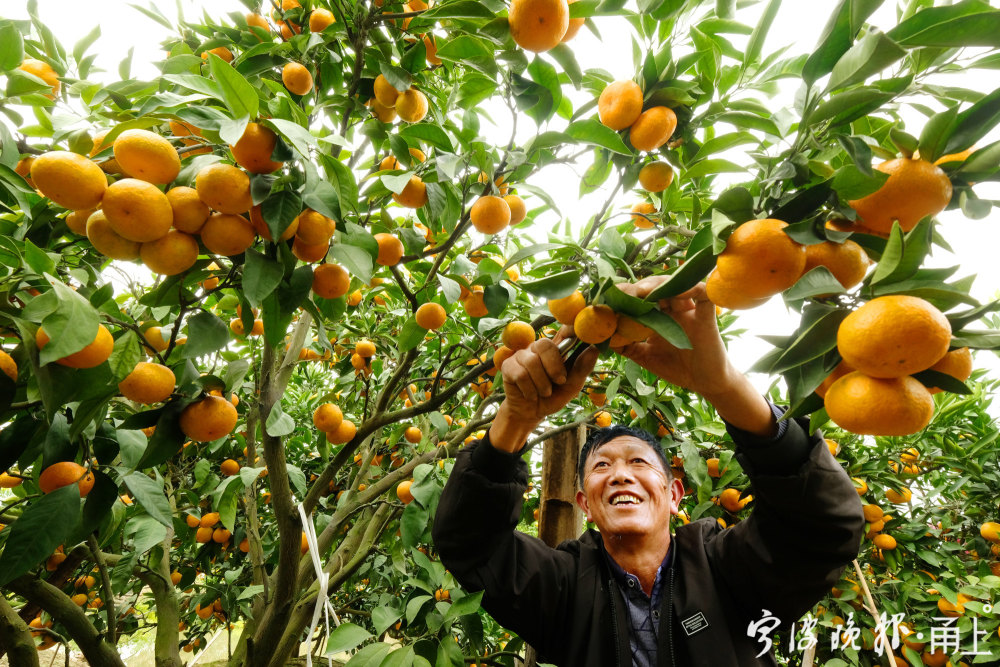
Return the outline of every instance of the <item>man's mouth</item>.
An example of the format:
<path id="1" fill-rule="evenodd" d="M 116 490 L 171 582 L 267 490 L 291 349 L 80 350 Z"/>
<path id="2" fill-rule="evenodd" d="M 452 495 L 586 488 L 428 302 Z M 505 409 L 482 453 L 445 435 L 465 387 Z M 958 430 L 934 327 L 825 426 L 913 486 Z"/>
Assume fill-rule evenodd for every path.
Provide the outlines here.
<path id="1" fill-rule="evenodd" d="M 625 505 L 636 505 L 641 503 L 642 501 L 639 497 L 630 493 L 619 493 L 610 498 L 609 502 L 612 506 Z"/>

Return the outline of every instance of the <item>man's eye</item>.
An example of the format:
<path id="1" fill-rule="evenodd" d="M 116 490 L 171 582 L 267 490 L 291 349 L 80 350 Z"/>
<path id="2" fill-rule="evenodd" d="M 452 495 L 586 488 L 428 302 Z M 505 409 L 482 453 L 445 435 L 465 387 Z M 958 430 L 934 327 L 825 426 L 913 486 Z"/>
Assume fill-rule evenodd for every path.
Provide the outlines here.
<path id="1" fill-rule="evenodd" d="M 646 461 L 642 458 L 640 458 L 636 457 L 638 458 L 633 458 L 631 462 L 636 463 L 646 463 Z"/>
<path id="2" fill-rule="evenodd" d="M 606 463 L 608 462 L 603 461 L 599 461 L 594 464 L 594 469 L 609 465 Z"/>

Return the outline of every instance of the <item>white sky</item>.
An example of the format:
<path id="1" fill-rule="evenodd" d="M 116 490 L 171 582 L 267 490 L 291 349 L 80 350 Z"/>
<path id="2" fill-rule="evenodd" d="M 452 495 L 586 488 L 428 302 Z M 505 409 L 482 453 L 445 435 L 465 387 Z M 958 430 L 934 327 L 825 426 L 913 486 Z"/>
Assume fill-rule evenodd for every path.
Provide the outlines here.
<path id="1" fill-rule="evenodd" d="M 115 81 L 118 64 L 134 46 L 133 76 L 150 79 L 158 74 L 152 63 L 164 57 L 158 45 L 167 36 L 164 28 L 130 7 L 124 0 L 108 0 L 97 4 L 73 0 L 38 0 L 39 13 L 68 50 L 98 22 L 103 34 L 90 51 L 100 53 L 96 64 L 107 73 L 91 75 L 96 80 Z M 995 257 L 1000 240 L 996 211 L 987 220 L 972 221 L 956 211 L 940 215 L 940 231 L 955 250 L 955 255 L 937 251 L 931 261 L 934 266 L 961 266 L 957 276 L 979 274 L 972 292 L 982 302 L 996 297 L 1000 284 L 1000 264 Z M 617 79 L 632 78 L 636 68 L 632 61 L 629 26 L 623 19 L 600 17 L 594 20 L 604 37 L 603 43 L 584 28 L 571 43 L 582 69 L 604 68 Z M 794 45 L 787 55 L 812 51 L 836 0 L 813 0 L 809 2 L 785 2 L 764 46 L 764 55 L 790 43 Z M 751 331 L 732 344 L 731 351 L 738 366 L 745 370 L 771 347 L 755 335 L 787 335 L 797 326 L 798 314 L 787 313 L 780 298 L 773 298 L 767 305 L 741 314 L 738 327 Z M 563 208 L 561 212 L 581 228 L 608 195 L 600 192 L 579 198 L 578 182 L 588 163 L 575 166 L 549 167 L 530 181 L 552 193 Z M 195 19 L 204 13 L 221 20 L 228 12 L 247 12 L 238 0 L 176 0 L 188 18 Z M 987 91 L 995 86 L 996 78 L 974 71 L 949 76 L 946 83 Z M 870 21 L 886 30 L 895 24 L 895 4 L 888 1 Z M 0 10 L 0 17 L 19 19 L 28 18 L 24 2 L 6 0 Z M 507 140 L 510 126 L 501 105 L 492 114 L 497 122 L 496 135 L 484 129 L 484 133 Z M 976 355 L 976 367 L 991 367 L 995 377 L 1000 369 L 997 355 L 982 351 Z M 1000 184 L 990 183 L 975 188 L 979 197 L 1000 200 Z M 764 2 L 737 16 L 740 20 L 753 26 Z M 532 121 L 524 117 L 518 134 L 525 139 L 536 131 Z M 907 130 L 918 136 L 924 117 L 914 113 Z M 633 193 L 621 197 L 615 207 L 625 210 L 639 197 Z M 773 381 L 769 376 L 751 376 L 761 391 Z M 156 3 L 167 16 L 177 15 L 172 2 Z M 571 95 L 575 105 L 588 101 L 566 86 L 563 93 Z M 544 229 L 523 232 L 518 230 L 544 241 Z M 747 38 L 736 35 L 726 35 L 739 47 Z M 546 227 L 557 223 L 555 215 L 539 220 Z M 1000 139 L 1000 133 L 996 132 L 979 145 Z M 795 93 L 794 84 L 788 84 L 787 95 Z M 775 105 L 789 106 L 788 97 Z M 540 205 L 528 199 L 529 209 Z"/>

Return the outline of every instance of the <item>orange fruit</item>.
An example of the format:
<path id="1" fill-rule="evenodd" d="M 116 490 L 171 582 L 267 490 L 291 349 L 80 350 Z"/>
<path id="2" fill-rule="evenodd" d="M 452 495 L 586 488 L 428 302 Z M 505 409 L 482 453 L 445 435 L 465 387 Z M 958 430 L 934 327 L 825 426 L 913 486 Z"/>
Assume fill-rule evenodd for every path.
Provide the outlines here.
<path id="1" fill-rule="evenodd" d="M 738 286 L 742 295 L 750 299 L 757 299 L 770 296 L 791 287 L 801 275 L 805 264 L 805 248 L 782 231 L 787 225 L 784 221 L 772 219 L 750 220 L 734 230 L 727 241 L 725 250 L 717 257 L 717 270 L 724 281 Z"/>
<path id="2" fill-rule="evenodd" d="M 373 356 L 376 352 L 376 347 L 374 343 L 369 340 L 363 339 L 356 344 L 355 348 L 355 352 L 362 357 L 369 358 Z"/>
<path id="3" fill-rule="evenodd" d="M 863 512 L 866 522 L 873 523 L 882 520 L 884 513 L 882 509 L 878 505 L 872 504 L 867 504 L 863 506 Z"/>
<path id="4" fill-rule="evenodd" d="M 528 347 L 536 340 L 536 333 L 533 327 L 529 323 L 516 321 L 507 324 L 503 330 L 502 335 L 502 342 L 504 346 L 515 352 Z"/>
<path id="5" fill-rule="evenodd" d="M 662 106 L 657 106 L 643 111 L 630 127 L 629 134 L 630 141 L 636 150 L 650 152 L 655 150 L 667 142 L 676 129 L 677 119 L 672 109 Z"/>
<path id="6" fill-rule="evenodd" d="M 173 391 L 176 381 L 175 375 L 171 369 L 160 364 L 141 361 L 137 363 L 134 369 L 118 384 L 119 390 L 123 396 L 138 403 L 147 404 L 156 403 L 167 399 Z"/>
<path id="7" fill-rule="evenodd" d="M 498 234 L 510 224 L 511 212 L 509 205 L 502 197 L 487 195 L 477 199 L 470 210 L 470 218 L 473 225 L 478 231 L 484 234 Z"/>
<path id="8" fill-rule="evenodd" d="M 903 232 L 910 231 L 924 216 L 934 216 L 945 209 L 952 197 L 952 185 L 944 171 L 939 167 L 921 159 L 898 158 L 879 164 L 875 169 L 888 175 L 888 179 L 879 190 L 865 197 L 847 202 L 858 213 L 858 222 L 877 233 L 885 234 L 891 231 L 894 220 L 898 221 Z"/>
<path id="9" fill-rule="evenodd" d="M 237 167 L 222 163 L 216 163 L 200 169 L 196 177 L 196 189 L 201 200 L 211 208 L 216 211 L 229 214 L 243 214 L 250 210 L 253 205 L 250 192 L 250 180 L 246 173 Z"/>
<path id="10" fill-rule="evenodd" d="M 79 594 L 74 594 L 71 598 L 74 604 L 81 607 L 87 604 L 89 600 L 88 596 L 84 593 L 77 593 Z"/>
<path id="11" fill-rule="evenodd" d="M 820 397 L 824 397 L 831 385 L 845 375 L 857 369 L 855 369 L 845 362 L 841 360 L 831 373 L 827 376 L 815 391 Z"/>
<path id="12" fill-rule="evenodd" d="M 68 228 L 73 232 L 79 235 L 86 236 L 86 224 L 88 219 L 97 209 L 85 209 L 77 211 L 71 211 L 64 219 Z"/>
<path id="13" fill-rule="evenodd" d="M 54 99 L 60 93 L 61 83 L 58 75 L 55 71 L 47 62 L 32 58 L 25 58 L 17 69 L 33 75 L 41 79 L 52 88 L 51 94 L 45 94 L 50 99 Z"/>
<path id="14" fill-rule="evenodd" d="M 415 123 L 424 119 L 428 112 L 428 100 L 424 93 L 414 88 L 411 88 L 400 93 L 396 100 L 395 106 L 395 110 L 401 120 L 408 123 Z"/>
<path id="15" fill-rule="evenodd" d="M 200 527 L 205 527 L 212 528 L 217 525 L 221 518 L 219 512 L 210 512 L 203 515 L 199 523 Z"/>
<path id="16" fill-rule="evenodd" d="M 283 162 L 272 161 L 271 157 L 277 142 L 277 135 L 270 129 L 257 123 L 252 122 L 247 125 L 241 138 L 230 147 L 235 162 L 249 172 L 257 174 L 266 174 L 274 172 L 283 166 Z"/>
<path id="17" fill-rule="evenodd" d="M 245 17 L 248 27 L 254 27 L 259 28 L 267 32 L 270 32 L 270 27 L 265 19 L 262 15 L 255 13 L 249 13 L 245 15 Z"/>
<path id="18" fill-rule="evenodd" d="M 282 81 L 286 88 L 292 93 L 296 95 L 306 95 L 313 89 L 313 79 L 311 74 L 307 68 L 300 63 L 290 62 L 282 68 Z"/>
<path id="19" fill-rule="evenodd" d="M 633 80 L 625 80 L 611 83 L 605 87 L 598 99 L 598 111 L 600 122 L 606 126 L 616 131 L 623 130 L 632 126 L 642 113 L 643 95 L 641 88 Z"/>
<path id="20" fill-rule="evenodd" d="M 949 655 L 945 650 L 938 649 L 937 651 L 931 652 L 923 652 L 921 656 L 921 662 L 929 667 L 945 667 L 949 662 Z"/>
<path id="21" fill-rule="evenodd" d="M 343 296 L 347 293 L 350 285 L 350 275 L 342 266 L 332 263 L 325 263 L 314 269 L 313 291 L 322 298 L 333 299 Z"/>
<path id="22" fill-rule="evenodd" d="M 826 393 L 825 404 L 829 417 L 842 428 L 857 434 L 890 436 L 911 434 L 923 429 L 929 422 L 934 412 L 934 403 L 929 393 L 920 382 L 909 376 L 897 378 L 875 378 L 856 371 L 847 374 L 832 385 Z"/>
<path id="23" fill-rule="evenodd" d="M 168 140 L 148 130 L 138 129 L 129 129 L 118 135 L 113 144 L 115 159 L 126 174 L 133 178 L 156 184 L 165 184 L 175 180 L 180 170 L 180 159 L 177 152 Z"/>
<path id="24" fill-rule="evenodd" d="M 311 209 L 306 209 L 298 215 L 292 224 L 296 226 L 295 237 L 307 245 L 318 245 L 329 242 L 336 230 L 334 221 L 327 217 Z"/>
<path id="25" fill-rule="evenodd" d="M 110 357 L 114 344 L 114 340 L 110 333 L 103 325 L 99 324 L 94 340 L 82 349 L 74 353 L 57 360 L 56 363 L 68 367 L 82 369 L 96 367 L 105 361 Z M 39 350 L 43 349 L 50 339 L 47 333 L 40 326 L 36 333 L 36 344 Z"/>
<path id="26" fill-rule="evenodd" d="M 350 293 L 347 298 L 347 302 L 349 306 L 355 306 L 359 305 L 362 300 L 362 294 L 360 290 L 356 290 Z M 294 245 L 293 250 L 294 252 Z"/>
<path id="27" fill-rule="evenodd" d="M 711 458 L 706 460 L 708 476 L 714 478 L 719 478 L 728 468 L 721 471 L 719 470 L 720 460 L 717 458 Z"/>
<path id="28" fill-rule="evenodd" d="M 573 322 L 574 332 L 577 338 L 585 343 L 594 344 L 602 343 L 614 334 L 618 323 L 618 315 L 609 307 L 605 305 L 590 305 L 583 308 L 578 314 Z"/>
<path id="29" fill-rule="evenodd" d="M 937 362 L 930 367 L 930 370 L 941 372 L 951 376 L 963 382 L 970 378 L 973 366 L 971 352 L 968 347 L 962 347 L 948 352 Z M 941 389 L 934 387 L 928 387 L 931 394 L 940 393 Z"/>
<path id="30" fill-rule="evenodd" d="M 169 189 L 165 194 L 172 210 L 172 224 L 175 229 L 188 234 L 197 234 L 201 229 L 210 214 L 210 210 L 198 195 L 197 190 L 186 186 L 180 186 Z"/>
<path id="31" fill-rule="evenodd" d="M 143 243 L 156 240 L 163 237 L 171 227 L 173 220 L 173 210 L 167 197 L 153 184 L 133 178 L 125 178 L 109 186 L 102 202 L 102 209 L 111 226 L 118 234 L 126 239 Z"/>
<path id="32" fill-rule="evenodd" d="M 410 490 L 413 482 L 413 480 L 404 480 L 397 485 L 396 492 L 398 499 L 405 504 L 408 504 L 415 499 Z"/>
<path id="33" fill-rule="evenodd" d="M 391 123 L 396 119 L 397 113 L 394 107 L 388 107 L 384 105 L 376 99 L 372 97 L 367 104 L 372 110 L 373 115 L 380 121 L 384 123 Z"/>
<path id="34" fill-rule="evenodd" d="M 185 407 L 180 416 L 179 425 L 186 437 L 192 440 L 202 442 L 211 442 L 229 434 L 235 426 L 238 419 L 238 414 L 235 407 L 228 401 L 221 397 L 215 396 L 207 396 Z"/>
<path id="35" fill-rule="evenodd" d="M 508 12 L 508 20 L 512 38 L 521 48 L 535 52 L 543 52 L 552 49 L 561 42 L 569 27 L 569 8 L 566 0 L 512 0 Z"/>
<path id="36" fill-rule="evenodd" d="M 342 411 L 337 405 L 330 403 L 324 403 L 317 408 L 313 414 L 313 418 L 314 426 L 321 431 L 326 432 L 335 431 L 340 425 L 343 420 L 343 415 Z"/>
<path id="37" fill-rule="evenodd" d="M 503 199 L 507 204 L 510 211 L 510 226 L 516 225 L 524 221 L 527 216 L 527 209 L 524 200 L 516 194 L 510 194 L 503 197 Z"/>
<path id="38" fill-rule="evenodd" d="M 99 166 L 85 157 L 68 151 L 51 151 L 36 157 L 31 166 L 31 175 L 36 188 L 45 196 L 60 206 L 74 210 L 90 209 L 99 206 L 107 188 L 107 178 Z"/>
<path id="39" fill-rule="evenodd" d="M 501 370 L 504 362 L 514 354 L 515 351 L 505 346 L 500 346 L 495 352 L 493 356 L 493 360 L 494 368 L 490 371 L 486 371 L 490 375 L 496 375 L 497 372 Z"/>
<path id="40" fill-rule="evenodd" d="M 27 156 L 20 159 L 19 160 L 16 165 L 14 171 L 23 178 L 31 187 L 35 187 L 30 175 L 31 166 L 35 160 L 35 156 Z"/>
<path id="41" fill-rule="evenodd" d="M 639 183 L 646 190 L 650 192 L 661 192 L 669 187 L 672 182 L 674 175 L 672 167 L 667 163 L 663 161 L 656 161 L 645 165 L 641 169 L 638 176 Z"/>
<path id="42" fill-rule="evenodd" d="M 618 324 L 615 333 L 622 337 L 627 343 L 641 342 L 646 340 L 649 336 L 653 334 L 653 330 L 650 328 L 625 315 L 620 315 L 618 319 Z"/>
<path id="43" fill-rule="evenodd" d="M 383 266 L 394 266 L 399 263 L 404 253 L 404 248 L 402 243 L 395 235 L 384 233 L 378 233 L 373 236 L 378 244 L 378 255 L 376 259 L 376 264 Z"/>
<path id="44" fill-rule="evenodd" d="M 984 522 L 980 528 L 980 535 L 986 540 L 995 544 L 1000 544 L 1000 523 L 994 522 Z"/>
<path id="45" fill-rule="evenodd" d="M 633 214 L 631 220 L 636 228 L 645 229 L 654 228 L 655 222 L 646 216 L 654 216 L 657 211 L 655 205 L 649 202 L 641 202 L 632 206 L 631 211 Z"/>
<path id="46" fill-rule="evenodd" d="M 825 266 L 845 289 L 849 289 L 862 282 L 866 274 L 870 261 L 863 248 L 855 242 L 848 239 L 841 243 L 826 241 L 805 247 L 806 261 L 803 273 L 819 266 Z"/>
<path id="47" fill-rule="evenodd" d="M 79 489 L 80 497 L 86 497 L 94 486 L 95 476 L 83 466 L 71 461 L 65 461 L 52 464 L 45 468 L 41 473 L 38 480 L 39 487 L 43 493 L 47 494 L 57 489 L 73 484 L 77 484 Z"/>
<path id="48" fill-rule="evenodd" d="M 240 466 L 238 462 L 233 459 L 225 459 L 220 465 L 220 470 L 223 476 L 233 476 L 240 473 Z"/>
<path id="49" fill-rule="evenodd" d="M 378 74 L 374 81 L 374 95 L 376 100 L 385 107 L 392 109 L 395 105 L 400 93 L 382 74 Z"/>
<path id="50" fill-rule="evenodd" d="M 262 210 L 262 206 L 258 204 L 253 206 L 250 211 L 250 221 L 257 234 L 266 240 L 273 242 L 270 229 L 263 217 Z M 288 225 L 281 235 L 278 241 L 285 241 L 291 238 L 296 234 L 299 223 L 299 216 L 296 216 Z"/>
<path id="51" fill-rule="evenodd" d="M 719 504 L 728 511 L 735 514 L 741 510 L 753 499 L 749 496 L 741 499 L 739 490 L 734 488 L 725 488 L 719 496 Z"/>
<path id="52" fill-rule="evenodd" d="M 398 194 L 393 193 L 393 199 L 400 205 L 408 208 L 417 209 L 427 204 L 427 200 L 426 185 L 419 177 L 414 175 L 410 177 L 409 181 L 402 191 Z"/>
<path id="53" fill-rule="evenodd" d="M 186 122 L 170 119 L 169 124 L 170 130 L 175 137 L 180 137 L 181 143 L 185 146 L 194 146 L 206 143 L 197 139 L 204 139 L 202 131 L 198 128 Z M 205 145 L 195 150 L 186 152 L 184 156 L 191 156 L 212 153 L 211 147 Z M 185 137 L 197 137 L 199 138 L 183 138 Z"/>
<path id="54" fill-rule="evenodd" d="M 206 620 L 211 617 L 214 612 L 211 604 L 207 605 L 206 607 L 202 607 L 200 603 L 198 603 L 195 610 L 197 615 L 204 620 Z M 198 541 L 201 542 L 204 541 L 200 539 L 201 534 L 199 530 L 199 537 Z M 204 540 L 205 543 L 210 540 Z"/>
<path id="55" fill-rule="evenodd" d="M 303 531 L 301 534 L 300 550 L 300 554 L 303 555 L 309 551 L 309 547 L 307 534 Z"/>
<path id="56" fill-rule="evenodd" d="M 408 442 L 412 444 L 416 444 L 420 442 L 422 438 L 422 432 L 418 427 L 414 426 L 409 426 L 404 432 L 404 437 Z"/>
<path id="57" fill-rule="evenodd" d="M 19 486 L 23 481 L 21 477 L 13 476 L 5 472 L 0 472 L 0 488 L 10 489 Z"/>
<path id="58" fill-rule="evenodd" d="M 6 351 L 0 350 L 0 370 L 10 378 L 12 382 L 17 382 L 18 372 L 18 368 L 16 363 L 14 360 Z"/>
<path id="59" fill-rule="evenodd" d="M 193 236 L 176 230 L 171 229 L 162 237 L 154 241 L 143 243 L 140 247 L 140 256 L 144 264 L 154 273 L 162 275 L 174 275 L 184 272 L 193 266 L 197 260 L 199 249 L 198 243 Z"/>
<path id="60" fill-rule="evenodd" d="M 873 537 L 873 542 L 876 547 L 883 550 L 894 550 L 897 545 L 897 541 L 891 535 L 885 534 L 880 534 Z"/>
<path id="61" fill-rule="evenodd" d="M 605 428 L 611 426 L 613 420 L 611 414 L 605 411 L 599 411 L 595 416 L 595 422 L 598 427 Z"/>
<path id="62" fill-rule="evenodd" d="M 954 617 L 963 616 L 965 609 L 965 604 L 971 600 L 969 596 L 959 593 L 955 604 L 951 603 L 943 596 L 938 599 L 937 606 L 942 615 L 949 617 Z"/>
<path id="63" fill-rule="evenodd" d="M 171 572 L 171 581 L 174 586 L 178 585 L 183 577 L 179 571 L 175 570 Z"/>
<path id="64" fill-rule="evenodd" d="M 572 39 L 579 31 L 583 26 L 586 20 L 585 18 L 570 18 L 568 27 L 566 32 L 562 37 L 561 42 L 564 43 Z M 578 0 L 568 0 L 569 6 Z"/>
<path id="65" fill-rule="evenodd" d="M 576 291 L 566 297 L 548 300 L 547 306 L 550 312 L 560 324 L 570 325 L 574 324 L 575 319 L 580 312 L 587 306 L 583 295 L 580 291 Z"/>
<path id="66" fill-rule="evenodd" d="M 203 60 L 208 60 L 208 54 L 212 54 L 216 55 L 226 62 L 231 63 L 234 58 L 232 51 L 228 48 L 224 46 L 218 46 L 203 52 L 200 55 Z"/>
<path id="67" fill-rule="evenodd" d="M 427 302 L 419 306 L 415 314 L 415 319 L 418 326 L 428 330 L 435 330 L 443 326 L 447 319 L 447 314 L 445 309 L 442 305 L 432 302 Z"/>
<path id="68" fill-rule="evenodd" d="M 902 377 L 927 369 L 942 359 L 948 351 L 951 337 L 951 324 L 938 309 L 923 299 L 907 295 L 890 295 L 872 299 L 846 317 L 839 326 L 837 337 L 838 349 L 844 361 L 859 371 L 873 377 L 886 378 Z"/>
<path id="69" fill-rule="evenodd" d="M 338 427 L 334 430 L 326 433 L 327 440 L 332 444 L 344 444 L 351 441 L 354 437 L 357 431 L 356 425 L 350 420 L 344 419 Z"/>
<path id="70" fill-rule="evenodd" d="M 441 65 L 443 61 L 437 56 L 437 48 L 435 39 L 433 35 L 426 34 L 423 36 L 423 40 L 425 47 L 425 57 L 427 62 L 431 65 Z"/>
<path id="71" fill-rule="evenodd" d="M 244 216 L 222 213 L 213 213 L 206 222 L 201 231 L 201 239 L 205 246 L 210 252 L 226 256 L 233 256 L 245 252 L 253 243 L 255 236 L 254 228 Z"/>
<path id="72" fill-rule="evenodd" d="M 480 318 L 488 315 L 488 309 L 485 303 L 483 290 L 479 289 L 471 293 L 466 299 L 462 301 L 463 308 L 470 318 Z"/>
<path id="73" fill-rule="evenodd" d="M 200 527 L 200 518 L 195 516 L 191 514 L 185 514 L 185 521 L 188 526 L 192 528 Z"/>
<path id="74" fill-rule="evenodd" d="M 331 11 L 324 8 L 316 8 L 311 13 L 309 19 L 309 30 L 312 32 L 321 32 L 330 25 L 336 22 L 335 17 Z"/>

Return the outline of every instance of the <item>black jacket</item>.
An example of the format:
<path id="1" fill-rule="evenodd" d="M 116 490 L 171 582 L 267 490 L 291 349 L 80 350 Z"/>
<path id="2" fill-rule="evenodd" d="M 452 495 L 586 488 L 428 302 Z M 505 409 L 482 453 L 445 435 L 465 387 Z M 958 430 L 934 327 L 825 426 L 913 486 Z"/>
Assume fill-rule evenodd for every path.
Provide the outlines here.
<path id="1" fill-rule="evenodd" d="M 736 457 L 751 479 L 755 501 L 751 517 L 725 530 L 712 518 L 679 527 L 674 534 L 672 567 L 665 575 L 660 617 L 658 665 L 673 667 L 738 667 L 777 664 L 771 653 L 755 658 L 764 645 L 747 636 L 748 624 L 761 619 L 765 608 L 786 625 L 795 621 L 837 582 L 844 565 L 857 556 L 864 524 L 860 500 L 848 476 L 830 454 L 820 434 L 806 435 L 804 422 L 791 421 L 784 437 L 762 446 L 730 429 L 737 443 Z M 485 591 L 482 605 L 499 623 L 515 632 L 538 651 L 539 660 L 566 667 L 625 667 L 631 663 L 625 603 L 608 570 L 599 533 L 591 530 L 552 549 L 539 540 L 516 531 L 527 482 L 527 465 L 519 456 L 501 452 L 483 440 L 460 452 L 436 512 L 433 537 L 444 564 L 466 589 Z"/>

